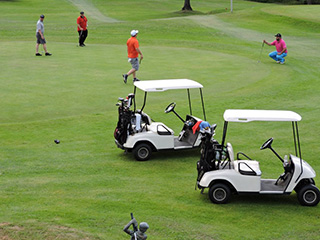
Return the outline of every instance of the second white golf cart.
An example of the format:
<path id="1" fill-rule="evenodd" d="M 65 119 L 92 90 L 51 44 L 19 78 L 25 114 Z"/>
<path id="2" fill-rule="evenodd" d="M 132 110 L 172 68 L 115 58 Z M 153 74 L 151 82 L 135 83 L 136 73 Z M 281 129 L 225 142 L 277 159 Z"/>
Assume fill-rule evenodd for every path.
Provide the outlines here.
<path id="1" fill-rule="evenodd" d="M 194 148 L 199 146 L 201 142 L 199 132 L 200 124 L 204 121 L 197 117 L 193 116 L 191 104 L 190 89 L 199 89 L 202 106 L 203 115 L 203 119 L 206 120 L 202 90 L 203 86 L 199 83 L 195 81 L 187 79 L 170 79 L 166 80 L 154 80 L 134 82 L 134 93 L 128 95 L 127 99 L 119 98 L 120 102 L 117 104 L 119 107 L 119 120 L 114 135 L 116 144 L 120 148 L 133 153 L 136 159 L 141 161 L 149 159 L 152 151 L 169 150 L 178 150 Z M 189 112 L 184 120 L 175 110 L 176 102 L 169 103 L 164 112 L 167 113 L 173 112 L 183 123 L 182 129 L 179 135 L 175 136 L 173 130 L 163 123 L 152 121 L 148 114 L 143 112 L 147 99 L 147 94 L 151 92 L 163 92 L 169 90 L 179 90 L 183 89 L 186 90 L 188 96 L 189 106 Z M 137 88 L 144 92 L 144 99 L 141 109 L 136 109 L 136 92 Z M 130 110 L 133 104 L 134 109 Z"/>
<path id="2" fill-rule="evenodd" d="M 221 158 L 217 157 L 202 158 L 198 163 L 198 178 L 197 182 L 198 188 L 202 189 L 209 188 L 208 194 L 211 201 L 218 204 L 227 203 L 233 193 L 279 194 L 277 195 L 290 194 L 294 190 L 297 194 L 298 200 L 301 205 L 314 206 L 319 203 L 320 195 L 319 189 L 315 185 L 314 179 L 316 174 L 312 167 L 302 159 L 301 152 L 298 128 L 297 122 L 301 120 L 301 116 L 295 112 L 289 111 L 265 110 L 225 110 L 224 115 L 225 122 L 221 146 L 216 141 L 212 141 L 212 137 L 214 129 L 212 127 L 211 140 L 212 145 L 208 145 L 213 153 L 209 156 L 226 156 Z M 262 179 L 260 167 L 258 161 L 252 159 L 242 152 L 238 152 L 235 160 L 233 149 L 230 143 L 225 144 L 228 122 L 240 122 L 244 123 L 253 121 L 285 121 L 292 122 L 295 154 L 285 155 L 283 159 L 279 155 L 272 147 L 273 138 L 268 139 L 261 147 L 260 150 L 266 149 L 270 149 L 283 164 L 284 172 L 276 179 Z M 201 166 L 204 171 L 199 171 Z M 246 160 L 241 160 L 244 156 Z"/>

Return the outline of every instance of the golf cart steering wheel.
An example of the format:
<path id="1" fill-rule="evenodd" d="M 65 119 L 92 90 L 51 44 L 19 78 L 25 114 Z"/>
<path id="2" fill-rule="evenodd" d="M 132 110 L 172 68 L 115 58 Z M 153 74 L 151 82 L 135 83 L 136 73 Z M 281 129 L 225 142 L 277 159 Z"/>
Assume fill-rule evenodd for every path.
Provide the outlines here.
<path id="1" fill-rule="evenodd" d="M 268 148 L 270 148 L 273 141 L 273 138 L 269 138 L 265 143 L 264 142 L 260 149 L 261 150 Z"/>
<path id="2" fill-rule="evenodd" d="M 165 112 L 165 113 L 169 113 L 169 112 L 173 111 L 176 105 L 176 104 L 177 103 L 173 102 L 171 103 L 166 107 Z"/>

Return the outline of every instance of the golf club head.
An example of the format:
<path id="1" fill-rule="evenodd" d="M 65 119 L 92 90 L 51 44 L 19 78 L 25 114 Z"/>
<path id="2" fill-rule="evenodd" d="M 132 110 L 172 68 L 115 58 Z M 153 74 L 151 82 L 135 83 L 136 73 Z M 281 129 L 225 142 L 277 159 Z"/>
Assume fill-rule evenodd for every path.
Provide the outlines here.
<path id="1" fill-rule="evenodd" d="M 134 98 L 134 94 L 133 93 L 129 93 L 131 94 L 128 94 L 128 105 L 127 103 L 128 108 L 130 108 L 132 104 L 132 99 Z"/>

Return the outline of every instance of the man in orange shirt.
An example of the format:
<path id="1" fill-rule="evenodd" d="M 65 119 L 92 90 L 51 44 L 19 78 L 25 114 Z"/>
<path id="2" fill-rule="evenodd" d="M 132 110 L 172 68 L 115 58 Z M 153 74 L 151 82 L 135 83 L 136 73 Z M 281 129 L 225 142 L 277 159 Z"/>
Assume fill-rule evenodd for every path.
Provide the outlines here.
<path id="1" fill-rule="evenodd" d="M 128 76 L 132 74 L 133 76 L 133 82 L 138 81 L 140 80 L 136 78 L 136 71 L 140 70 L 139 69 L 139 60 L 138 58 L 140 53 L 140 63 L 143 58 L 143 55 L 139 48 L 139 43 L 137 39 L 138 30 L 132 30 L 130 34 L 131 34 L 131 38 L 129 38 L 127 42 L 128 62 L 130 62 L 132 66 L 132 67 L 127 74 L 123 74 L 124 83 L 127 83 L 127 80 Z"/>
<path id="2" fill-rule="evenodd" d="M 87 25 L 87 19 L 84 15 L 84 12 L 82 11 L 81 10 L 80 15 L 77 19 L 77 28 L 79 35 L 79 45 L 80 47 L 84 47 L 85 46 L 84 42 L 86 39 L 88 34 Z"/>

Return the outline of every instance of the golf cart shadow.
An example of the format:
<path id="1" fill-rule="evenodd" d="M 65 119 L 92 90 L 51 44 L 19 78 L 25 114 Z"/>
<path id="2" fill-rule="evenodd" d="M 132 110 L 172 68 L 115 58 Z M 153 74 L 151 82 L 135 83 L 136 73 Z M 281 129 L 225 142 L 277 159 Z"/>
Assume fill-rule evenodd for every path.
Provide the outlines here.
<path id="1" fill-rule="evenodd" d="M 276 206 L 285 205 L 289 206 L 294 205 L 296 206 L 298 202 L 296 194 L 291 194 L 286 196 L 280 195 L 265 195 L 265 196 L 257 194 L 258 195 L 236 195 L 232 197 L 231 201 L 235 203 L 235 204 L 250 205 L 259 203 L 260 204 L 272 205 Z"/>
<path id="2" fill-rule="evenodd" d="M 294 205 L 296 206 L 298 202 L 297 199 L 296 193 L 285 196 L 281 195 L 273 195 L 247 194 L 236 194 L 231 196 L 230 202 L 233 205 L 246 205 L 250 206 L 260 204 L 270 205 L 277 206 L 290 206 Z M 208 198 L 206 194 L 201 194 L 202 198 L 200 199 L 204 202 L 208 203 Z M 225 205 L 229 205 L 227 204 L 222 204 Z"/>
<path id="3" fill-rule="evenodd" d="M 163 151 L 161 151 L 153 152 L 151 161 L 174 161 L 178 159 L 183 160 L 187 158 L 185 157 L 190 157 L 191 161 L 194 161 L 194 158 L 197 158 L 199 155 L 199 149 L 186 149 L 182 151 L 169 150 L 165 151 L 165 155 Z M 125 154 L 126 160 L 135 160 L 134 156 L 131 154 Z M 143 162 L 145 161 L 140 161 Z"/>

